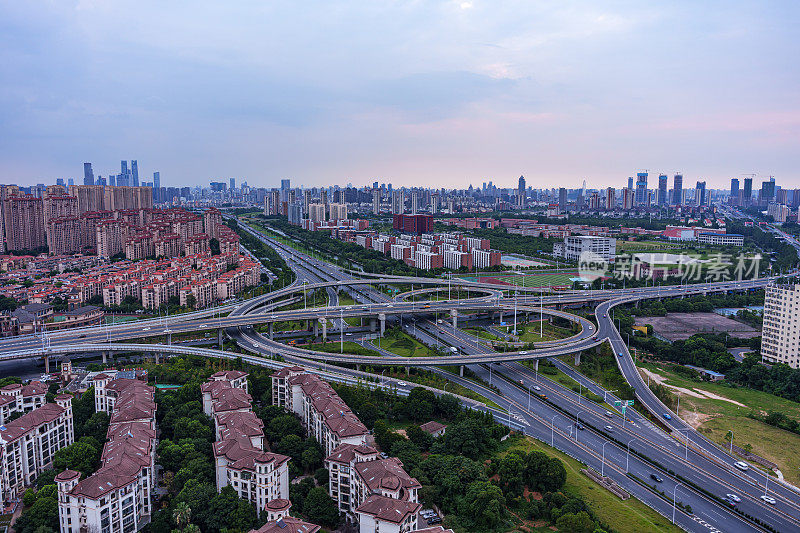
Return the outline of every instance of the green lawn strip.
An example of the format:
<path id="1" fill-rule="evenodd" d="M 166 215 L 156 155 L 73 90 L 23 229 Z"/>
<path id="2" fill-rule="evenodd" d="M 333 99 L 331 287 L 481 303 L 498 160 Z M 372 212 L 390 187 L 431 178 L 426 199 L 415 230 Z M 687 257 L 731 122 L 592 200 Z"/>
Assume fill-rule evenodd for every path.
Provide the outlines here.
<path id="1" fill-rule="evenodd" d="M 345 341 L 343 344 L 343 351 L 345 354 L 349 354 L 380 357 L 379 353 L 352 341 Z M 342 345 L 340 341 L 333 341 L 325 343 L 315 343 L 304 346 L 304 348 L 311 350 L 335 354 L 339 354 L 342 349 Z"/>
<path id="2" fill-rule="evenodd" d="M 761 422 L 747 417 L 752 410 L 761 413 L 777 411 L 793 418 L 800 418 L 800 404 L 760 391 L 744 388 L 733 388 L 719 383 L 697 382 L 677 375 L 661 365 L 641 364 L 640 366 L 657 372 L 667 377 L 666 384 L 672 385 L 692 390 L 704 391 L 727 398 L 745 405 L 746 408 L 721 399 L 703 399 L 681 394 L 680 403 L 680 412 L 683 419 L 689 421 L 702 433 L 725 449 L 730 443 L 724 438 L 728 431 L 733 432 L 734 444 L 744 448 L 748 443 L 752 448 L 752 452 L 777 464 L 787 481 L 795 484 L 800 483 L 800 456 L 785 451 L 800 449 L 800 435 Z"/>
<path id="3" fill-rule="evenodd" d="M 501 411 L 506 412 L 506 410 L 488 398 L 461 385 L 436 374 L 428 372 L 421 374 L 413 374 L 407 375 L 401 372 L 394 372 L 387 371 L 384 376 L 397 380 L 408 382 L 412 382 L 446 391 L 446 392 L 472 399 L 478 401 Z M 449 372 L 457 375 L 456 371 L 445 370 Z M 446 367 L 438 367 L 444 369 Z"/>
<path id="4" fill-rule="evenodd" d="M 673 525 L 664 517 L 635 498 L 623 501 L 579 472 L 584 466 L 573 458 L 530 437 L 509 439 L 510 444 L 504 453 L 514 450 L 540 451 L 563 462 L 568 475 L 563 491 L 583 498 L 600 520 L 619 533 L 639 533 L 644 531 L 669 532 L 680 533 L 681 529 Z"/>
<path id="5" fill-rule="evenodd" d="M 409 335 L 394 328 L 391 328 L 385 331 L 385 336 L 380 341 L 380 348 L 404 357 L 434 357 L 440 354 L 432 350 Z M 378 347 L 378 340 L 373 340 L 371 344 Z"/>
<path id="6" fill-rule="evenodd" d="M 480 338 L 488 340 L 492 340 L 497 341 L 505 340 L 482 329 L 478 328 L 466 328 L 462 330 L 471 335 L 476 335 Z"/>

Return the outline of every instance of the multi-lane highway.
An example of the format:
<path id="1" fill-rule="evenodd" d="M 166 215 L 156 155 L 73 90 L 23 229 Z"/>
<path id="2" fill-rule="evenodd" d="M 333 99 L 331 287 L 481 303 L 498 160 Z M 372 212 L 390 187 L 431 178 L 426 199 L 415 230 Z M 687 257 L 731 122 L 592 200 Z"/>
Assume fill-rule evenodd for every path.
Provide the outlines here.
<path id="1" fill-rule="evenodd" d="M 764 530 L 743 514 L 753 516 L 779 531 L 800 530 L 800 498 L 793 488 L 772 480 L 752 467 L 746 474 L 733 467 L 734 459 L 674 415 L 668 420 L 662 416 L 669 411 L 643 382 L 609 313 L 614 306 L 648 298 L 675 297 L 721 291 L 742 291 L 764 286 L 769 279 L 677 286 L 664 286 L 621 290 L 552 292 L 529 288 L 499 288 L 495 285 L 426 278 L 359 275 L 298 252 L 240 224 L 245 229 L 279 252 L 298 276 L 291 286 L 259 297 L 213 309 L 168 318 L 54 333 L 46 339 L 32 336 L 0 340 L 0 360 L 85 351 L 126 351 L 141 345 L 116 345 L 118 341 L 199 331 L 227 332 L 242 347 L 259 355 L 246 358 L 264 361 L 274 355 L 315 368 L 327 368 L 331 362 L 426 366 L 506 407 L 506 413 L 492 410 L 499 419 L 563 450 L 606 475 L 665 516 L 672 518 L 673 503 L 645 485 L 657 484 L 659 490 L 692 507 L 692 514 L 676 509 L 675 522 L 690 531 L 757 531 Z M 317 352 L 287 345 L 256 332 L 251 326 L 292 320 L 325 321 L 328 337 L 343 338 L 346 317 L 361 317 L 373 322 L 379 332 L 381 322 L 412 322 L 409 332 L 427 344 L 444 343 L 457 349 L 451 355 L 422 358 L 404 358 L 379 350 L 380 357 Z M 640 404 L 663 424 L 661 428 L 637 411 L 628 410 L 625 419 L 541 376 L 518 361 L 579 353 L 609 341 L 623 374 L 634 389 Z M 468 316 L 496 317 L 501 310 L 509 318 L 514 309 L 519 314 L 558 316 L 573 321 L 578 331 L 572 338 L 538 344 L 532 349 L 498 353 L 454 325 L 452 317 L 462 324 Z M 281 310 L 290 302 L 301 302 L 303 289 L 325 290 L 329 304 L 321 307 Z M 475 292 L 468 299 L 413 301 L 406 297 L 438 289 L 443 293 L 459 287 Z M 559 310 L 566 305 L 596 302 L 595 322 Z M 430 365 L 465 365 L 493 390 L 473 380 L 436 369 Z M 394 299 L 374 287 L 381 284 L 419 285 L 418 289 Z M 598 395 L 608 393 L 562 363 L 555 364 Z M 142 351 L 185 353 L 186 347 L 145 345 Z M 735 511 L 718 499 L 731 492 L 742 498 Z M 358 304 L 339 306 L 339 290 L 348 292 Z M 767 482 L 767 492 L 778 500 L 774 507 L 760 499 Z M 337 367 L 334 374 L 367 377 L 364 373 Z M 347 340 L 358 340 L 365 332 L 360 328 Z M 213 356 L 217 351 L 194 349 L 202 355 Z M 410 386 L 392 385 L 406 393 Z"/>

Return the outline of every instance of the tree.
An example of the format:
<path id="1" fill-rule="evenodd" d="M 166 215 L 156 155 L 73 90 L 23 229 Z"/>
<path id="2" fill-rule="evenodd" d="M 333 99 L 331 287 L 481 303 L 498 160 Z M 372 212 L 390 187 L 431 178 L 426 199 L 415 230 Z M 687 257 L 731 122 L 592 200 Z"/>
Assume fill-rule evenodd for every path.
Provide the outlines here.
<path id="1" fill-rule="evenodd" d="M 339 523 L 339 512 L 335 503 L 329 495 L 326 489 L 322 487 L 314 487 L 308 493 L 303 504 L 303 514 L 310 522 L 324 525 L 333 528 Z"/>
<path id="2" fill-rule="evenodd" d="M 99 460 L 100 450 L 85 441 L 78 441 L 57 451 L 54 455 L 53 461 L 54 469 L 60 472 L 67 469 L 77 470 L 87 475 L 93 472 L 96 464 Z"/>
<path id="3" fill-rule="evenodd" d="M 210 439 L 213 432 L 209 426 L 195 419 L 185 417 L 181 417 L 175 422 L 173 430 L 175 439 L 178 440 L 185 438 L 198 438 L 206 440 Z"/>
<path id="4" fill-rule="evenodd" d="M 15 523 L 14 528 L 17 533 L 37 533 L 40 531 L 50 531 L 55 532 L 59 530 L 58 507 L 58 503 L 55 496 L 47 496 L 39 495 L 33 505 L 25 510 Z"/>
<path id="5" fill-rule="evenodd" d="M 197 302 L 196 298 L 193 294 L 189 294 L 186 298 L 186 307 L 193 309 L 195 308 Z"/>
<path id="6" fill-rule="evenodd" d="M 434 439 L 430 434 L 424 431 L 417 425 L 410 425 L 406 430 L 406 435 L 410 441 L 416 445 L 422 450 L 428 450 L 433 443 Z"/>
<path id="7" fill-rule="evenodd" d="M 517 451 L 508 454 L 502 458 L 498 467 L 498 472 L 501 481 L 505 486 L 507 492 L 516 496 L 522 494 L 522 490 L 525 483 L 525 452 Z"/>
<path id="8" fill-rule="evenodd" d="M 435 453 L 445 453 L 457 455 L 463 455 L 472 459 L 476 459 L 486 454 L 491 448 L 494 442 L 488 429 L 479 421 L 473 418 L 468 418 L 449 426 L 444 436 L 438 438 L 431 450 Z"/>
<path id="9" fill-rule="evenodd" d="M 178 528 L 183 529 L 188 524 L 191 517 L 191 509 L 188 504 L 184 501 L 178 502 L 173 512 L 173 519 L 178 527 Z"/>
<path id="10" fill-rule="evenodd" d="M 495 529 L 507 517 L 506 502 L 500 488 L 488 481 L 473 481 L 468 487 L 459 507 L 459 514 L 471 522 L 474 530 L 486 531 Z"/>
<path id="11" fill-rule="evenodd" d="M 106 438 L 110 418 L 107 412 L 100 411 L 92 414 L 80 428 L 76 428 L 79 437 L 86 436 L 92 437 L 99 442 L 103 442 Z"/>
<path id="12" fill-rule="evenodd" d="M 556 526 L 559 531 L 566 533 L 594 533 L 597 524 L 592 519 L 586 511 L 581 511 L 577 513 L 565 513 L 556 520 Z"/>

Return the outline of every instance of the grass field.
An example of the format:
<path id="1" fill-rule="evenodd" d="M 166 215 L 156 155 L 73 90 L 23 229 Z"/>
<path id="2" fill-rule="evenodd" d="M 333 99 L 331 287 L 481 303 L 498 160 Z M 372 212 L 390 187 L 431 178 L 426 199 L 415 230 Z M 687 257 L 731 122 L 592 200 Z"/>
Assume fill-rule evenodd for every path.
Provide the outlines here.
<path id="1" fill-rule="evenodd" d="M 680 403 L 680 414 L 683 419 L 689 422 L 710 439 L 725 447 L 728 443 L 724 438 L 728 430 L 733 432 L 735 444 L 742 447 L 750 443 L 753 452 L 777 464 L 786 479 L 795 484 L 800 483 L 800 455 L 785 451 L 800 449 L 800 435 L 783 430 L 752 419 L 747 416 L 752 410 L 763 414 L 769 411 L 777 411 L 795 419 L 800 418 L 800 404 L 764 392 L 743 388 L 732 388 L 718 383 L 696 382 L 677 375 L 663 365 L 641 364 L 639 366 L 655 372 L 666 378 L 665 384 L 692 390 L 704 391 L 726 399 L 697 398 L 685 393 L 681 394 Z"/>
<path id="2" fill-rule="evenodd" d="M 343 353 L 370 356 L 376 357 L 381 355 L 377 352 L 364 347 L 357 343 L 349 341 L 345 341 L 343 344 Z M 304 346 L 304 348 L 317 351 L 336 354 L 340 353 L 342 346 L 340 342 L 335 342 L 331 341 L 326 343 L 317 343 Z"/>
<path id="3" fill-rule="evenodd" d="M 520 341 L 525 342 L 537 342 L 557 340 L 571 336 L 574 333 L 564 328 L 555 327 L 545 320 L 542 328 L 540 328 L 539 320 L 526 323 L 518 322 L 517 327 L 518 332 L 522 332 L 519 336 Z M 511 325 L 503 326 L 497 326 L 498 329 L 507 333 L 511 333 L 513 329 L 513 315 L 511 318 L 505 317 L 505 322 Z M 543 336 L 539 335 L 540 329 L 542 330 Z"/>
<path id="4" fill-rule="evenodd" d="M 473 336 L 477 335 L 481 339 L 498 341 L 503 340 L 497 336 L 490 333 L 489 332 L 479 328 L 464 328 L 463 331 Z"/>
<path id="5" fill-rule="evenodd" d="M 617 240 L 617 253 L 630 252 L 661 251 L 667 251 L 672 252 L 681 251 L 689 246 L 685 243 L 658 241 L 627 241 Z"/>
<path id="6" fill-rule="evenodd" d="M 530 437 L 517 437 L 509 440 L 510 443 L 506 452 L 514 450 L 541 451 L 552 457 L 556 457 L 563 462 L 567 472 L 567 478 L 563 492 L 577 495 L 584 499 L 600 520 L 619 533 L 662 532 L 679 533 L 680 529 L 674 526 L 665 518 L 638 500 L 633 498 L 623 501 L 595 483 L 581 473 L 582 464 L 568 456 Z M 545 527 L 542 531 L 549 530 Z"/>
<path id="7" fill-rule="evenodd" d="M 500 285 L 504 284 L 523 287 L 572 287 L 571 278 L 579 277 L 577 272 L 532 272 L 530 273 L 489 273 L 478 276 L 462 276 L 461 279 L 468 281 L 479 281 L 485 283 L 496 283 Z"/>
<path id="8" fill-rule="evenodd" d="M 380 347 L 397 355 L 405 357 L 431 357 L 439 355 L 435 352 L 409 335 L 395 328 L 392 328 L 386 331 L 386 335 L 380 342 Z M 378 340 L 371 341 L 373 346 L 378 346 Z"/>

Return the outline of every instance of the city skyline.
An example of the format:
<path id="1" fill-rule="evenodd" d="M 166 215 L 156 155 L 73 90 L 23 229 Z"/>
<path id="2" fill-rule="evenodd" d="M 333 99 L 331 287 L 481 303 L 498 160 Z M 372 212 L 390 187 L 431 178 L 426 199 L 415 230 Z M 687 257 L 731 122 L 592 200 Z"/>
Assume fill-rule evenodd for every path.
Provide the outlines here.
<path id="1" fill-rule="evenodd" d="M 725 187 L 732 178 L 755 172 L 760 180 L 773 174 L 789 186 L 798 183 L 800 106 L 795 89 L 799 74 L 792 61 L 799 47 L 790 22 L 797 19 L 798 6 L 787 2 L 726 4 L 725 10 L 683 2 L 664 5 L 633 3 L 601 8 L 589 3 L 567 6 L 507 4 L 462 1 L 394 6 L 375 4 L 306 7 L 286 4 L 256 7 L 201 5 L 191 11 L 169 6 L 76 3 L 71 5 L 7 4 L 0 8 L 4 38 L 0 160 L 1 181 L 25 185 L 71 178 L 81 184 L 81 163 L 92 161 L 95 174 L 106 176 L 124 156 L 142 161 L 142 177 L 160 170 L 165 187 L 233 177 L 257 187 L 278 187 L 281 177 L 306 186 L 382 181 L 408 187 L 427 184 L 452 188 L 489 181 L 513 189 L 520 174 L 535 189 L 557 182 L 577 189 L 585 178 L 594 187 L 618 186 L 644 167 L 654 174 L 683 172 L 686 182 L 707 181 L 709 188 Z"/>

